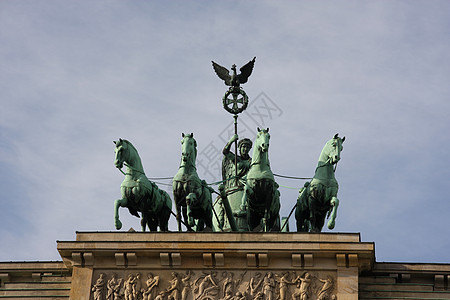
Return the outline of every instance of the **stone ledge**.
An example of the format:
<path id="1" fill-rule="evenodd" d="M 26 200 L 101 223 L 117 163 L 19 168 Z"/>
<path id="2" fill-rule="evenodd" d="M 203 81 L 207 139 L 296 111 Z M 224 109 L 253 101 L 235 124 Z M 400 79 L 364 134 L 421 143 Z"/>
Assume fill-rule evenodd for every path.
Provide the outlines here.
<path id="1" fill-rule="evenodd" d="M 77 232 L 76 241 L 80 242 L 85 241 L 134 241 L 165 242 L 174 241 L 176 236 L 176 242 L 194 241 L 205 242 L 265 242 L 269 241 L 288 242 L 346 242 L 356 243 L 360 242 L 360 233 L 309 233 L 287 232 L 265 233 L 239 232 L 220 232 L 216 233 L 204 232 L 135 232 Z"/>
<path id="2" fill-rule="evenodd" d="M 356 233 L 321 233 L 317 234 L 301 233 L 198 233 L 176 232 L 166 233 L 92 232 L 79 232 L 75 241 L 57 241 L 58 250 L 66 266 L 70 268 L 80 266 L 80 260 L 76 257 L 89 255 L 90 266 L 97 268 L 104 268 L 111 265 L 127 268 L 147 268 L 168 267 L 195 268 L 203 266 L 207 268 L 230 269 L 240 266 L 251 268 L 284 268 L 288 269 L 305 268 L 335 270 L 339 268 L 355 267 L 361 271 L 371 269 L 375 260 L 374 249 L 374 243 L 360 242 L 360 235 Z M 344 259 L 343 263 L 337 263 L 340 257 L 336 254 L 343 255 Z"/>
<path id="3" fill-rule="evenodd" d="M 377 262 L 374 266 L 374 272 L 388 272 L 393 273 L 397 272 L 414 273 L 444 273 L 446 274 L 450 272 L 450 264 L 443 264 L 445 263 L 440 264 L 432 263 L 434 264 L 424 263 L 405 263 L 383 262 Z"/>
<path id="4" fill-rule="evenodd" d="M 66 269 L 62 261 L 54 261 L 48 262 L 44 261 L 40 262 L 36 261 L 31 261 L 29 262 L 0 262 L 0 273 L 11 271 L 18 271 L 27 272 L 31 272 L 35 273 L 39 271 L 42 272 L 46 272 L 58 271 Z"/>

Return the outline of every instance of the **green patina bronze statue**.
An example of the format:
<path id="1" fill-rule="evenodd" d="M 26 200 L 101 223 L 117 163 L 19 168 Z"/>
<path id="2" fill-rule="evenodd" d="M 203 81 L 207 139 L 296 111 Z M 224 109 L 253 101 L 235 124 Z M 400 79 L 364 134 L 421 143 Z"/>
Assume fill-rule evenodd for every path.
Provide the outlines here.
<path id="1" fill-rule="evenodd" d="M 181 224 L 181 214 L 183 214 L 183 218 L 186 225 L 195 231 L 212 230 L 212 194 L 213 189 L 207 186 L 206 182 L 200 179 L 197 173 L 196 169 L 197 143 L 193 137 L 193 133 L 187 134 L 182 133 L 182 155 L 179 169 L 173 179 L 173 190 L 174 200 L 176 207 L 176 217 L 178 225 L 178 231 L 182 231 Z"/>
<path id="2" fill-rule="evenodd" d="M 340 154 L 343 149 L 342 145 L 346 137 L 340 138 L 337 133 L 333 138 L 326 143 L 320 155 L 314 176 L 311 182 L 305 183 L 304 187 L 300 190 L 295 213 L 297 226 L 297 231 L 302 232 L 321 232 L 325 221 L 325 217 L 331 217 L 327 225 L 329 229 L 335 228 L 335 222 L 339 201 L 337 197 L 338 185 L 335 175 L 335 167 L 340 159 Z"/>
<path id="3" fill-rule="evenodd" d="M 223 98 L 223 105 L 224 109 L 231 113 L 236 115 L 242 112 L 247 108 L 248 104 L 248 97 L 245 92 L 239 85 L 246 83 L 253 70 L 256 58 L 255 56 L 252 60 L 247 63 L 247 64 L 240 68 L 241 73 L 237 75 L 235 63 L 232 65 L 231 70 L 233 71 L 232 75 L 227 68 L 223 67 L 212 61 L 213 68 L 216 73 L 220 79 L 224 80 L 225 85 L 230 86 L 229 90 L 225 94 Z"/>
<path id="4" fill-rule="evenodd" d="M 252 141 L 246 137 L 238 142 L 239 156 L 238 154 L 236 158 L 234 153 L 230 151 L 231 145 L 238 140 L 238 135 L 234 134 L 229 141 L 225 146 L 223 150 L 222 171 L 222 178 L 225 182 L 224 181 L 225 188 L 235 187 L 238 182 L 237 186 L 240 186 L 244 187 L 245 183 L 241 178 L 245 177 L 250 168 L 251 162 L 251 158 L 249 154 L 252 147 Z M 235 177 L 236 173 L 239 179 L 236 180 L 229 179 Z M 235 167 L 235 158 L 237 161 L 237 173 Z"/>
<path id="5" fill-rule="evenodd" d="M 168 222 L 171 212 L 172 206 L 172 202 L 168 194 L 164 191 L 159 189 L 156 184 L 148 180 L 144 172 L 141 160 L 135 147 L 128 140 L 119 139 L 118 141 L 114 141 L 115 145 L 115 159 L 114 164 L 120 171 L 125 164 L 126 167 L 125 178 L 121 185 L 121 189 L 122 199 L 116 200 L 114 206 L 115 210 L 114 215 L 116 229 L 121 229 L 122 224 L 119 218 L 119 207 L 127 207 L 132 215 L 139 217 L 138 211 L 142 214 L 141 224 L 143 232 L 148 225 L 149 231 L 157 231 L 157 226 L 162 231 L 168 231 Z"/>
<path id="6" fill-rule="evenodd" d="M 245 65 L 240 68 L 241 73 L 237 74 L 236 70 L 236 66 L 234 63 L 231 68 L 233 72 L 231 75 L 228 69 L 212 61 L 213 68 L 218 76 L 224 81 L 225 85 L 235 88 L 239 88 L 241 83 L 242 84 L 246 83 L 253 70 L 256 57 L 255 57 Z"/>
<path id="7" fill-rule="evenodd" d="M 264 231 L 276 231 L 280 230 L 280 219 L 279 215 L 280 205 L 280 194 L 278 190 L 278 184 L 274 181 L 274 176 L 270 168 L 268 156 L 269 142 L 270 138 L 269 129 L 259 129 L 254 144 L 254 148 L 250 168 L 245 178 L 246 182 L 242 199 L 241 209 L 247 212 L 247 223 L 250 231 L 258 230 L 260 225 Z"/>
<path id="8" fill-rule="evenodd" d="M 219 187 L 220 194 L 214 203 L 213 209 L 217 217 L 212 219 L 215 231 L 247 231 L 246 212 L 242 212 L 240 209 L 245 182 L 245 176 L 250 168 L 251 160 L 249 153 L 252 146 L 252 140 L 245 138 L 240 140 L 236 147 L 239 151 L 239 156 L 229 150 L 234 142 L 238 141 L 238 135 L 234 134 L 225 146 L 223 150 L 222 169 L 222 178 L 223 182 Z"/>
<path id="9" fill-rule="evenodd" d="M 223 181 L 219 188 L 220 193 L 213 205 L 212 200 L 213 189 L 203 180 L 199 178 L 196 168 L 197 144 L 192 134 L 182 134 L 182 152 L 180 165 L 172 183 L 178 231 L 182 231 L 181 223 L 185 225 L 188 231 L 280 231 L 280 193 L 271 170 L 268 155 L 270 137 L 269 129 L 259 129 L 254 143 L 246 138 L 239 140 L 237 127 L 238 115 L 247 108 L 248 98 L 240 84 L 246 83 L 254 68 L 256 57 L 240 68 L 240 74 L 237 74 L 236 65 L 231 65 L 232 72 L 212 61 L 213 69 L 229 88 L 222 99 L 225 110 L 233 114 L 234 120 L 234 134 L 223 149 L 222 172 Z M 132 215 L 139 217 L 140 211 L 142 230 L 156 231 L 158 227 L 162 231 L 168 231 L 168 221 L 173 208 L 169 195 L 146 177 L 137 151 L 133 145 L 126 140 L 119 139 L 115 144 L 115 166 L 126 176 L 121 185 L 122 199 L 115 200 L 115 228 L 121 230 L 122 224 L 119 218 L 119 207 L 127 207 Z M 337 133 L 324 147 L 320 155 L 314 177 L 310 182 L 306 182 L 299 192 L 295 212 L 298 232 L 321 232 L 326 218 L 330 218 L 327 225 L 329 229 L 334 229 L 339 201 L 337 197 L 338 184 L 335 178 L 335 172 L 345 138 L 340 138 Z M 252 158 L 249 154 L 253 144 Z M 121 170 L 125 164 L 126 174 Z M 230 150 L 234 143 L 234 153 Z M 293 208 L 288 218 L 293 214 Z"/>

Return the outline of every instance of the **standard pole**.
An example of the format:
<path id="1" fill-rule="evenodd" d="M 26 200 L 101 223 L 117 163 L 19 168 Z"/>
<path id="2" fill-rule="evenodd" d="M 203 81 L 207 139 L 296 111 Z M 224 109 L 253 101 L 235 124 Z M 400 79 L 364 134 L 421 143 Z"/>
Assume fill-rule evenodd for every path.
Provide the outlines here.
<path id="1" fill-rule="evenodd" d="M 235 179 L 235 186 L 238 186 L 239 179 L 238 178 L 237 158 L 238 145 L 238 141 L 236 139 L 235 144 Z M 237 122 L 238 116 L 236 113 L 234 116 L 234 124 L 235 134 L 237 134 L 238 133 L 237 128 Z"/>

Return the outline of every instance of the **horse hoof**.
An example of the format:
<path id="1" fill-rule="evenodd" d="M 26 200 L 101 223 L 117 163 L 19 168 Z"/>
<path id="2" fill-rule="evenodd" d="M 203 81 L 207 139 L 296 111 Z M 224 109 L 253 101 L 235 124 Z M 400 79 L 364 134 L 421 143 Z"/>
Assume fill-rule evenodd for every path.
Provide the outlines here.
<path id="1" fill-rule="evenodd" d="M 122 224 L 118 219 L 115 223 L 115 226 L 117 230 L 120 230 L 122 228 Z"/>
<path id="2" fill-rule="evenodd" d="M 332 230 L 333 228 L 334 230 L 335 224 L 335 223 L 330 221 L 329 221 L 327 225 L 328 229 Z"/>

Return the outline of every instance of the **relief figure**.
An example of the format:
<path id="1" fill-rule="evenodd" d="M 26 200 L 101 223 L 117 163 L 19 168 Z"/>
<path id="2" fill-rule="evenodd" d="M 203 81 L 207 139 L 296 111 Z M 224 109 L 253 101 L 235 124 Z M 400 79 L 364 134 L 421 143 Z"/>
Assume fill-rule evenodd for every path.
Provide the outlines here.
<path id="1" fill-rule="evenodd" d="M 133 288 L 136 281 L 136 278 L 132 275 L 134 274 L 129 274 L 124 284 L 124 292 L 125 300 L 135 300 L 133 292 Z"/>
<path id="2" fill-rule="evenodd" d="M 201 277 L 198 278 L 195 283 L 195 287 L 194 291 L 197 295 L 194 300 L 202 299 L 206 297 L 207 296 L 213 296 L 214 298 L 219 295 L 220 288 L 217 283 L 217 279 L 215 278 L 217 274 L 216 272 L 212 272 L 211 274 L 206 274 L 205 276 Z"/>
<path id="3" fill-rule="evenodd" d="M 297 287 L 296 291 L 292 294 L 292 300 L 297 300 L 298 296 L 300 300 L 306 300 L 309 298 L 311 281 L 311 276 L 308 272 L 304 273 L 304 279 L 302 276 L 298 276 L 293 282 L 297 282 Z"/>
<path id="4" fill-rule="evenodd" d="M 275 300 L 274 294 L 275 292 L 276 283 L 273 277 L 273 273 L 272 272 L 268 272 L 265 277 L 263 283 L 263 289 L 264 299 L 267 300 Z"/>
<path id="5" fill-rule="evenodd" d="M 191 289 L 192 291 L 191 284 L 191 278 L 194 274 L 192 271 L 188 270 L 187 272 L 186 270 L 186 274 L 181 280 L 182 287 L 181 296 L 181 300 L 187 300 L 189 294 L 191 294 Z"/>
<path id="6" fill-rule="evenodd" d="M 180 288 L 181 284 L 180 279 L 177 272 L 172 272 L 171 275 L 172 275 L 172 279 L 170 281 L 170 285 L 166 290 L 167 295 L 168 293 L 168 300 L 179 300 L 180 294 Z"/>
<path id="7" fill-rule="evenodd" d="M 141 273 L 137 273 L 135 277 L 135 281 L 133 285 L 133 294 L 134 300 L 140 300 L 143 292 L 142 284 L 141 279 Z"/>
<path id="8" fill-rule="evenodd" d="M 293 284 L 293 282 L 289 280 L 289 273 L 285 271 L 279 279 L 279 300 L 286 300 L 287 290 L 288 292 L 288 286 L 289 284 Z"/>
<path id="9" fill-rule="evenodd" d="M 101 273 L 95 284 L 92 287 L 91 291 L 93 292 L 94 296 L 94 300 L 103 300 L 105 297 L 105 285 L 106 283 L 105 274 Z"/>
<path id="10" fill-rule="evenodd" d="M 148 273 L 146 282 L 147 288 L 143 293 L 143 300 L 151 300 L 155 299 L 156 291 L 156 289 L 159 284 L 159 276 L 155 276 L 151 273 Z"/>
<path id="11" fill-rule="evenodd" d="M 263 279 L 261 279 L 262 274 L 259 272 L 258 272 L 252 277 L 251 278 L 247 288 L 249 296 L 252 298 L 256 295 L 260 288 L 263 281 Z"/>
<path id="12" fill-rule="evenodd" d="M 320 279 L 319 279 L 323 284 L 323 285 L 318 294 L 318 300 L 324 300 L 335 299 L 335 298 L 334 294 L 332 297 L 331 292 L 333 291 L 334 285 L 332 278 L 329 275 L 328 278 L 326 280 Z"/>
<path id="13" fill-rule="evenodd" d="M 111 279 L 107 282 L 107 292 L 106 299 L 109 300 L 114 300 L 119 299 L 120 289 L 123 279 L 119 279 L 117 278 L 117 274 L 113 274 Z"/>

